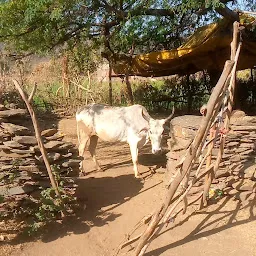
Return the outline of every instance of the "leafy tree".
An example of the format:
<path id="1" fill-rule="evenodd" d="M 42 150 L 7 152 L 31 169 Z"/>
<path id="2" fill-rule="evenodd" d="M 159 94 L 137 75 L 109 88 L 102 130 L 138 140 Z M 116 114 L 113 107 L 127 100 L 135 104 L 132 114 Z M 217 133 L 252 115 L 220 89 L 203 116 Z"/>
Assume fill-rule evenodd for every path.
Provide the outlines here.
<path id="1" fill-rule="evenodd" d="M 179 46 L 182 42 L 184 37 L 192 33 L 196 27 L 205 23 L 217 16 L 217 12 L 232 19 L 237 19 L 237 14 L 231 11 L 225 4 L 235 1 L 221 0 L 207 0 L 148 0 L 144 1 L 132 0 L 23 0 L 17 1 L 0 0 L 0 32 L 1 38 L 9 48 L 14 49 L 20 53 L 44 53 L 64 45 L 68 48 L 72 49 L 81 42 L 88 42 L 89 40 L 98 45 L 103 45 L 112 52 L 128 54 L 145 52 L 162 49 L 167 49 Z M 246 2 L 251 8 L 255 5 L 253 0 Z M 90 44 L 88 44 L 88 50 L 90 50 Z"/>
<path id="2" fill-rule="evenodd" d="M 53 50 L 71 52 L 72 61 L 77 64 L 77 68 L 82 71 L 85 66 L 89 70 L 95 68 L 95 56 L 100 55 L 100 50 L 103 57 L 109 58 L 117 55 L 130 55 L 159 50 L 175 48 L 182 44 L 185 38 L 193 33 L 196 28 L 213 20 L 221 15 L 232 20 L 238 20 L 238 14 L 231 9 L 242 6 L 254 10 L 256 5 L 254 0 L 240 0 L 233 1 L 229 0 L 131 0 L 17 0 L 0 0 L 0 39 L 11 52 L 16 58 L 33 53 L 47 53 Z M 132 95 L 128 78 L 127 83 L 128 95 Z"/>

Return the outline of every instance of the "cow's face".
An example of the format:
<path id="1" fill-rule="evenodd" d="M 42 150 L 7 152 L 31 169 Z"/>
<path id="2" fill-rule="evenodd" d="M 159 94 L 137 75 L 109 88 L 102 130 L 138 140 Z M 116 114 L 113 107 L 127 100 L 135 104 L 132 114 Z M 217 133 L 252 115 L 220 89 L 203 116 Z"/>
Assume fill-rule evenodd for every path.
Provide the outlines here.
<path id="1" fill-rule="evenodd" d="M 166 119 L 155 120 L 151 118 L 149 121 L 149 127 L 150 125 L 149 132 L 149 136 L 151 141 L 152 149 L 152 153 L 155 154 L 159 154 L 161 151 L 162 150 L 161 145 L 162 138 L 164 130 L 164 125 L 166 121 Z"/>

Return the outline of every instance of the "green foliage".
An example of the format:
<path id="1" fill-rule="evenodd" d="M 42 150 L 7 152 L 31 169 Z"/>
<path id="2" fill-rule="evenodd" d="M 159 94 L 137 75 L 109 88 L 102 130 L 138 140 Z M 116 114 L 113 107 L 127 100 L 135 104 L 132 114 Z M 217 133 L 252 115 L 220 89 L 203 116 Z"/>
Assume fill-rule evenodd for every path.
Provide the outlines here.
<path id="1" fill-rule="evenodd" d="M 69 189 L 66 185 L 65 177 L 62 177 L 61 172 L 60 166 L 53 165 L 52 167 L 55 178 L 57 182 L 59 191 L 61 196 L 61 201 L 56 195 L 55 190 L 51 187 L 47 188 L 43 187 L 40 187 L 40 197 L 32 195 L 26 198 L 21 201 L 16 201 L 11 197 L 0 196 L 0 203 L 3 207 L 0 212 L 0 218 L 23 220 L 25 227 L 24 231 L 29 235 L 34 235 L 34 233 L 38 231 L 47 224 L 61 218 L 61 212 L 65 211 L 66 215 L 69 214 L 73 214 L 73 210 L 77 205 L 76 199 L 73 194 L 73 191 Z M 16 179 L 19 175 L 17 168 L 20 163 L 17 161 L 12 162 L 13 167 L 7 172 L 4 178 L 4 183 L 11 187 L 17 181 Z"/>
<path id="2" fill-rule="evenodd" d="M 196 110 L 198 114 L 198 109 L 201 107 L 203 103 L 207 102 L 211 89 L 210 80 L 208 76 L 202 72 L 196 74 L 189 77 L 182 77 L 174 76 L 170 79 L 158 80 L 151 82 L 144 82 L 134 89 L 134 97 L 136 102 L 141 104 L 145 106 L 152 111 L 166 110 L 171 109 L 174 104 L 176 109 L 178 109 L 186 113 L 192 113 Z"/>
<path id="3" fill-rule="evenodd" d="M 102 65 L 102 58 L 100 54 L 100 46 L 96 40 L 93 44 L 91 41 L 87 41 L 83 42 L 80 42 L 75 45 L 74 48 L 70 49 L 67 53 L 69 64 L 68 62 L 69 69 L 72 73 L 72 75 L 76 75 L 87 74 L 88 70 L 90 72 L 94 72 L 101 63 Z"/>
<path id="4" fill-rule="evenodd" d="M 20 171 L 19 173 L 18 167 L 20 163 L 20 161 L 15 160 L 10 162 L 11 166 L 11 168 L 7 171 L 5 173 L 4 171 L 0 180 L 4 182 L 4 184 L 8 185 L 13 183 L 14 182 L 16 178 L 20 176 Z"/>
<path id="5" fill-rule="evenodd" d="M 141 1 L 127 0 L 123 1 L 111 0 L 106 1 L 96 0 L 23 0 L 21 1 L 0 1 L 0 32 L 2 40 L 4 40 L 10 49 L 14 49 L 23 52 L 29 52 L 44 53 L 52 49 L 57 46 L 61 46 L 67 49 L 74 49 L 74 54 L 79 55 L 90 54 L 90 44 L 99 46 L 104 45 L 108 39 L 111 47 L 116 51 L 128 54 L 132 47 L 135 46 L 135 52 L 139 53 L 156 49 L 164 49 L 178 46 L 188 34 L 191 34 L 196 27 L 207 21 L 206 17 L 217 7 L 223 6 L 222 2 L 218 0 L 205 1 L 191 0 L 182 1 L 178 0 L 170 1 L 169 0 L 161 1 L 157 0 Z M 81 43 L 84 51 L 80 51 L 81 47 Z M 199 11 L 204 9 L 204 13 Z"/>
<path id="6" fill-rule="evenodd" d="M 213 200 L 219 199 L 223 197 L 224 195 L 224 194 L 223 190 L 219 189 L 215 189 L 211 188 L 209 192 L 208 198 L 209 197 Z"/>
<path id="7" fill-rule="evenodd" d="M 62 210 L 69 213 L 73 212 L 72 208 L 74 208 L 77 204 L 76 199 L 74 196 L 64 189 L 65 187 L 61 177 L 58 176 L 59 185 L 58 187 L 61 195 L 62 201 L 58 199 L 53 188 L 47 188 L 41 191 L 41 196 L 38 202 L 37 201 L 37 206 L 33 209 L 32 213 L 33 221 L 28 226 L 26 231 L 30 236 L 33 235 L 48 223 L 60 218 Z M 56 170 L 55 172 L 55 178 L 56 176 Z"/>

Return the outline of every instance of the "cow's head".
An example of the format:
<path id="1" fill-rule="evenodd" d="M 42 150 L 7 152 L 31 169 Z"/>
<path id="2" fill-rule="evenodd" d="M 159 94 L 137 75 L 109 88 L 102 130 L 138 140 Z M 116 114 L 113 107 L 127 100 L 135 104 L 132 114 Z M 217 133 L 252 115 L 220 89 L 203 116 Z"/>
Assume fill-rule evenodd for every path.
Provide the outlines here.
<path id="1" fill-rule="evenodd" d="M 152 152 L 153 154 L 157 154 L 161 153 L 162 149 L 161 146 L 162 136 L 163 138 L 164 127 L 165 123 L 169 121 L 173 117 L 174 113 L 174 107 L 171 114 L 171 115 L 164 119 L 158 119 L 148 118 L 149 123 L 149 127 L 148 134 L 151 141 L 152 148 Z"/>

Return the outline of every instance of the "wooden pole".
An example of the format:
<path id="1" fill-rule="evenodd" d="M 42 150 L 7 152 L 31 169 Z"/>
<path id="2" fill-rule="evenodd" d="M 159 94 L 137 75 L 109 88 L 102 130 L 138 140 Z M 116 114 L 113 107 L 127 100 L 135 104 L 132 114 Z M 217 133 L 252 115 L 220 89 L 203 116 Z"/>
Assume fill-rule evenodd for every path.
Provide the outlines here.
<path id="1" fill-rule="evenodd" d="M 61 203 L 62 201 L 62 199 L 56 182 L 49 163 L 47 155 L 42 139 L 39 127 L 35 113 L 32 107 L 29 102 L 29 101 L 19 84 L 17 80 L 13 79 L 13 82 L 16 88 L 19 92 L 26 105 L 31 117 L 35 132 L 35 134 L 38 144 L 40 150 L 49 176 L 51 184 L 54 189 L 57 196 Z M 34 88 L 31 94 L 32 95 L 35 90 Z M 31 101 L 32 98 L 33 97 L 29 97 Z"/>
<path id="2" fill-rule="evenodd" d="M 228 88 L 229 98 L 228 102 L 226 103 L 228 104 L 227 113 L 225 121 L 224 128 L 226 130 L 228 130 L 229 122 L 231 115 L 234 97 L 236 70 L 238 59 L 240 52 L 240 47 L 237 47 L 238 43 L 239 26 L 239 22 L 234 22 L 233 25 L 233 39 L 231 43 L 231 57 L 230 55 L 231 60 L 235 62 L 231 74 L 230 84 Z M 220 145 L 217 157 L 216 162 L 215 168 L 206 176 L 203 195 L 200 207 L 201 208 L 205 207 L 207 204 L 207 195 L 208 197 L 210 187 L 215 176 L 215 172 L 217 171 L 223 155 L 225 142 L 225 137 L 221 137 Z M 211 156 L 209 156 L 209 159 L 206 165 L 206 169 L 211 162 Z M 211 152 L 214 145 L 213 144 L 208 146 L 210 147 L 207 149 Z M 216 126 L 215 128 L 215 133 L 216 131 Z"/>
<path id="3" fill-rule="evenodd" d="M 206 170 L 211 165 L 212 157 L 212 150 L 214 146 L 214 139 L 216 135 L 216 125 L 215 123 L 210 132 L 209 140 L 213 140 L 212 141 L 208 146 L 207 155 L 208 155 L 206 163 Z M 208 173 L 205 177 L 205 187 L 200 205 L 200 208 L 202 208 L 204 203 L 207 199 L 208 193 L 208 186 L 209 182 L 211 184 L 214 177 L 213 168 L 210 173 Z"/>
<path id="4" fill-rule="evenodd" d="M 109 80 L 109 105 L 111 105 L 112 107 L 113 103 L 113 97 L 112 82 L 112 66 L 110 61 L 109 63 L 109 70 L 108 74 Z"/>
<path id="5" fill-rule="evenodd" d="M 204 138 L 206 133 L 208 133 L 209 125 L 209 121 L 211 120 L 216 104 L 218 101 L 221 94 L 225 89 L 226 81 L 229 75 L 234 64 L 234 61 L 226 61 L 222 74 L 219 80 L 212 93 L 207 105 L 207 112 L 201 123 L 201 125 L 193 142 L 188 151 L 188 153 L 182 164 L 181 169 L 178 175 L 174 179 L 169 188 L 164 202 L 157 210 L 153 216 L 151 221 L 147 229 L 146 229 L 141 237 L 135 250 L 135 255 L 137 256 L 142 255 L 141 252 L 154 232 L 156 228 L 166 212 L 175 193 L 179 185 L 186 174 L 191 170 L 192 164 L 196 157 L 198 148 L 199 148 L 203 138 Z"/>

